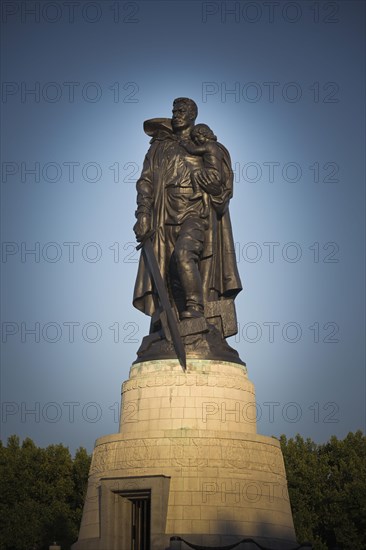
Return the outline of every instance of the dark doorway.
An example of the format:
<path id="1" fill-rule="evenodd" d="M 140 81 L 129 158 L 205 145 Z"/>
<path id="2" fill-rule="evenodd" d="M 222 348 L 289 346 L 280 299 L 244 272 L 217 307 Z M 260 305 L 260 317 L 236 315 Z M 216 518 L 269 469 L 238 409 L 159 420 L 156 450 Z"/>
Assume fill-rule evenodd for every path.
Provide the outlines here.
<path id="1" fill-rule="evenodd" d="M 120 493 L 123 497 L 128 499 L 131 503 L 131 550 L 150 550 L 151 498 L 151 490 L 140 491 L 124 491 Z"/>

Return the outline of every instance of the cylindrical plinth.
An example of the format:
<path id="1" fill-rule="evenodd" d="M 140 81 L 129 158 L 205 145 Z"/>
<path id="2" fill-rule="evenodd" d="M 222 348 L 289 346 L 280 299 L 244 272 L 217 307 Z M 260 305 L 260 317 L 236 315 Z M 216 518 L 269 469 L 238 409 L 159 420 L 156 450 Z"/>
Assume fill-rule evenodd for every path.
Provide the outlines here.
<path id="1" fill-rule="evenodd" d="M 256 434 L 256 409 L 254 387 L 247 377 L 246 367 L 239 364 L 206 360 L 189 360 L 185 372 L 176 360 L 141 362 L 130 369 L 130 379 L 122 384 L 122 399 L 120 433 L 125 434 L 133 433 L 146 434 L 158 430 L 177 429 L 212 430 L 227 433 L 231 431 Z"/>

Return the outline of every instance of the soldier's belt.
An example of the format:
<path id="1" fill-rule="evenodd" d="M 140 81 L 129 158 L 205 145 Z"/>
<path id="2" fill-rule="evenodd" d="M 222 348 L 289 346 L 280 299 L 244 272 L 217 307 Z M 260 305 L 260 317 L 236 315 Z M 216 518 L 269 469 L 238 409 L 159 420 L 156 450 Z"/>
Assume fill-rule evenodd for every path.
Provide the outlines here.
<path id="1" fill-rule="evenodd" d="M 193 194 L 193 189 L 190 187 L 170 187 L 172 188 L 168 188 L 168 192 L 171 194 Z"/>

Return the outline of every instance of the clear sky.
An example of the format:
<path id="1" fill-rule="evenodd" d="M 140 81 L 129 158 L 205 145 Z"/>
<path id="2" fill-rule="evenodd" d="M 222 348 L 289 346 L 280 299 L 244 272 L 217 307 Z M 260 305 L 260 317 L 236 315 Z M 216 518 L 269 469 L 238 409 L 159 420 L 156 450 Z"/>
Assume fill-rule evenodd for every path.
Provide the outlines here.
<path id="1" fill-rule="evenodd" d="M 149 320 L 131 306 L 138 256 L 134 249 L 135 185 L 149 141 L 142 128 L 145 118 L 170 117 L 172 100 L 180 95 L 194 98 L 199 108 L 198 122 L 207 123 L 230 152 L 235 173 L 235 189 L 231 212 L 239 269 L 245 289 L 236 300 L 240 333 L 230 341 L 247 364 L 249 376 L 257 388 L 258 433 L 273 435 L 300 433 L 321 442 L 365 427 L 365 190 L 364 185 L 365 121 L 365 5 L 363 1 L 227 2 L 172 1 L 126 2 L 113 1 L 37 2 L 2 2 L 2 212 L 2 276 L 1 305 L 2 347 L 1 384 L 2 417 L 1 436 L 4 441 L 12 433 L 33 438 L 38 445 L 63 442 L 73 451 L 81 444 L 91 451 L 97 437 L 118 431 L 119 386 L 127 377 L 142 337 L 148 333 Z"/>

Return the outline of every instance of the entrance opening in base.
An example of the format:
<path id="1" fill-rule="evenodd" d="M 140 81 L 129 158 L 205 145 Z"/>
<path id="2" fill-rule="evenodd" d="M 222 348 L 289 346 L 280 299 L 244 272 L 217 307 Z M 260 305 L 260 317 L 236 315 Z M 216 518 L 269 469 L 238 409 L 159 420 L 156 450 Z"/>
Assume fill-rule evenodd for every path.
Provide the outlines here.
<path id="1" fill-rule="evenodd" d="M 147 490 L 143 491 L 123 491 L 118 494 L 129 500 L 131 504 L 131 543 L 130 550 L 150 550 L 151 513 L 151 490 Z"/>

